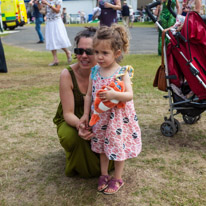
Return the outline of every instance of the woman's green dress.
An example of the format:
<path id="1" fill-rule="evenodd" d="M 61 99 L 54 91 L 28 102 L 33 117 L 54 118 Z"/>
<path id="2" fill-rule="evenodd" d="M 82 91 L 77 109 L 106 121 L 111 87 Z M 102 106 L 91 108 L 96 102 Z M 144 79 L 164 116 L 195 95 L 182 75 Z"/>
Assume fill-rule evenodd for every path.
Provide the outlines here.
<path id="1" fill-rule="evenodd" d="M 165 29 L 170 27 L 175 24 L 176 20 L 170 12 L 167 7 L 167 5 L 168 1 L 166 0 L 166 1 L 162 3 L 162 9 L 160 13 L 160 17 L 159 18 L 161 26 Z M 158 44 L 158 55 L 161 55 L 162 41 L 162 32 L 159 28 Z M 175 10 L 176 4 L 176 0 L 172 0 L 171 3 L 171 7 L 174 11 Z M 166 38 L 165 37 L 166 41 L 166 46 L 169 42 L 170 41 Z"/>
<path id="2" fill-rule="evenodd" d="M 64 149 L 66 154 L 66 167 L 65 172 L 67 176 L 71 176 L 78 175 L 81 177 L 87 178 L 91 177 L 95 177 L 100 175 L 100 162 L 99 155 L 92 151 L 90 145 L 90 141 L 83 140 L 82 138 L 78 136 L 78 131 L 73 127 L 68 125 L 65 121 L 63 117 L 63 112 L 61 102 L 58 107 L 57 112 L 53 120 L 53 121 L 57 126 L 57 135 L 58 133 L 60 143 Z M 80 118 L 83 115 L 84 101 L 83 97 L 86 96 L 80 92 L 73 70 L 69 66 L 68 69 L 72 78 L 73 83 L 74 87 L 73 90 L 75 105 L 75 115 Z M 112 165 L 110 161 L 109 171 L 113 167 L 113 163 Z"/>

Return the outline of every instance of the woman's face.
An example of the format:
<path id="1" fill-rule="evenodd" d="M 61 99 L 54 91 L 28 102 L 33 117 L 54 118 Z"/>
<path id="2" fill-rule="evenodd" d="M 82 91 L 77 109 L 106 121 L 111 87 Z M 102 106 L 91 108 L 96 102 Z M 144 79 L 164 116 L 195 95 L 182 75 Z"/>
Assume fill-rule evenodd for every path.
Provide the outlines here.
<path id="1" fill-rule="evenodd" d="M 90 55 L 86 54 L 86 52 L 83 52 L 83 54 L 78 54 L 76 55 L 77 57 L 78 62 L 81 69 L 90 69 L 96 65 L 96 63 L 95 59 L 94 54 Z M 78 46 L 77 44 L 77 48 L 84 49 L 84 50 L 89 49 L 93 50 L 92 46 L 93 44 L 93 39 L 91 38 L 82 37 L 79 41 Z"/>

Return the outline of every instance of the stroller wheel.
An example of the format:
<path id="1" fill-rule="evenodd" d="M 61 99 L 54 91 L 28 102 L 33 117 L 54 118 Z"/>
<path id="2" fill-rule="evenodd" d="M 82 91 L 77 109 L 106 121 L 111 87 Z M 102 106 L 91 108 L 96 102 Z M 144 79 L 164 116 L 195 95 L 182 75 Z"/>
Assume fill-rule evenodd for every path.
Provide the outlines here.
<path id="1" fill-rule="evenodd" d="M 193 117 L 187 115 L 183 115 L 183 119 L 186 124 L 193 124 L 199 120 L 201 116 L 200 115 Z"/>
<path id="2" fill-rule="evenodd" d="M 180 129 L 181 127 L 179 121 L 178 120 L 174 118 L 174 122 L 176 129 L 176 134 Z M 165 121 L 171 121 L 172 123 L 171 116 L 169 119 L 165 119 Z"/>
<path id="3" fill-rule="evenodd" d="M 160 127 L 161 132 L 164 136 L 169 137 L 175 136 L 173 135 L 176 134 L 177 130 L 176 126 L 170 121 L 166 121 L 162 123 Z"/>
<path id="4" fill-rule="evenodd" d="M 196 117 L 196 122 L 200 120 L 201 118 L 201 114 L 197 116 Z"/>
<path id="5" fill-rule="evenodd" d="M 176 134 L 180 129 L 180 124 L 178 120 L 174 118 L 174 121 L 176 129 Z"/>

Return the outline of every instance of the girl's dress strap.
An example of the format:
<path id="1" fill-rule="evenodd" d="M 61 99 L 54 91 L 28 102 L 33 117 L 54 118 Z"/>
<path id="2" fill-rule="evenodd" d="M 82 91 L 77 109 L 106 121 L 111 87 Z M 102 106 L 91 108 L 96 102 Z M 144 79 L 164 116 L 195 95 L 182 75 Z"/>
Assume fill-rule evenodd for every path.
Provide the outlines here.
<path id="1" fill-rule="evenodd" d="M 95 65 L 95 66 L 91 68 L 91 78 L 92 80 L 96 80 L 97 78 L 97 74 L 99 70 L 100 66 L 99 65 Z"/>
<path id="2" fill-rule="evenodd" d="M 128 72 L 128 73 L 130 77 L 130 79 L 132 79 L 134 74 L 134 70 L 132 66 L 131 65 L 127 65 L 122 67 L 121 68 L 117 76 L 116 77 L 117 80 L 121 80 L 124 75 Z"/>

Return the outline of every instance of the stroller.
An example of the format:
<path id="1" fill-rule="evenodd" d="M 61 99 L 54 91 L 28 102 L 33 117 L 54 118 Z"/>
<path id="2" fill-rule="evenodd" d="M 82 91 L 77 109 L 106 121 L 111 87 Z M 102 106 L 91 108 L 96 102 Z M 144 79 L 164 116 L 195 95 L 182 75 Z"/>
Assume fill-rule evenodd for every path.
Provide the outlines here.
<path id="1" fill-rule="evenodd" d="M 175 115 L 182 114 L 183 119 L 186 124 L 193 124 L 200 120 L 202 114 L 206 109 L 206 25 L 197 12 L 189 12 L 185 19 L 181 32 L 178 32 L 173 36 L 170 30 L 166 35 L 170 42 L 167 47 L 165 45 L 164 47 L 165 71 L 168 95 L 164 97 L 169 99 L 169 108 L 170 114 L 169 118 L 165 117 L 163 122 L 160 127 L 161 132 L 164 136 L 171 137 L 175 135 L 180 130 L 180 124 L 178 120 L 174 118 Z M 160 4 L 160 0 L 146 6 L 146 11 L 150 17 L 163 32 L 162 27 L 153 15 L 150 9 Z M 175 12 L 168 8 L 174 16 Z M 170 5 L 171 0 L 167 4 Z"/>

